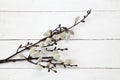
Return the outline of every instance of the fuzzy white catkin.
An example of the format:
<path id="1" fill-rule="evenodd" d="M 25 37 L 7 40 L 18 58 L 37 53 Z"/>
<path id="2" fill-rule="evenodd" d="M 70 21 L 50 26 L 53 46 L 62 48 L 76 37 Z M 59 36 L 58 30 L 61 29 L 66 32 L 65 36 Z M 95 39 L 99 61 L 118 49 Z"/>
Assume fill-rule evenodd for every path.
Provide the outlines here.
<path id="1" fill-rule="evenodd" d="M 59 60 L 60 59 L 60 55 L 58 54 L 54 54 L 53 57 L 55 60 Z"/>
<path id="2" fill-rule="evenodd" d="M 72 34 L 73 36 L 74 34 L 75 33 L 71 30 L 68 30 L 70 31 L 66 32 L 66 40 L 69 40 Z"/>
<path id="3" fill-rule="evenodd" d="M 47 38 L 45 41 L 46 44 L 48 44 L 52 42 L 52 39 L 51 38 Z"/>
<path id="4" fill-rule="evenodd" d="M 75 18 L 75 22 L 77 23 L 79 21 L 80 17 L 79 16 Z"/>
<path id="5" fill-rule="evenodd" d="M 21 58 L 24 58 L 24 55 L 21 53 L 20 53 L 17 55 Z"/>
<path id="6" fill-rule="evenodd" d="M 71 30 L 69 30 L 69 33 L 72 35 L 74 35 L 74 32 Z"/>
<path id="7" fill-rule="evenodd" d="M 42 57 L 40 56 L 37 61 L 38 61 L 39 64 L 42 60 Z"/>
<path id="8" fill-rule="evenodd" d="M 69 40 L 71 35 L 74 35 L 74 32 L 70 30 L 71 31 L 65 32 L 63 32 L 59 34 L 59 36 L 62 40 L 63 39 Z"/>
<path id="9" fill-rule="evenodd" d="M 30 54 L 31 57 L 35 58 L 40 56 L 40 53 L 36 51 L 36 52 Z"/>
<path id="10" fill-rule="evenodd" d="M 29 55 L 34 58 L 41 56 L 40 55 L 39 51 L 36 51 L 36 47 L 32 47 L 29 52 Z"/>
<path id="11" fill-rule="evenodd" d="M 61 59 L 59 59 L 58 62 L 60 62 L 60 63 L 64 61 Z"/>
<path id="12" fill-rule="evenodd" d="M 66 33 L 66 38 L 64 39 L 69 40 L 70 38 L 70 33 Z"/>
<path id="13" fill-rule="evenodd" d="M 41 71 L 42 69 L 42 68 L 38 63 L 35 68 L 36 69 Z"/>
<path id="14" fill-rule="evenodd" d="M 59 35 L 61 39 L 65 39 L 66 37 L 66 32 L 63 32 L 59 34 Z"/>
<path id="15" fill-rule="evenodd" d="M 53 35 L 52 38 L 55 39 L 59 39 L 61 37 L 58 35 Z"/>
<path id="16" fill-rule="evenodd" d="M 40 45 L 38 46 L 42 48 L 43 46 L 44 48 L 45 43 L 46 42 L 41 42 L 37 45 Z"/>
<path id="17" fill-rule="evenodd" d="M 36 47 L 31 47 L 31 50 L 30 48 L 29 53 L 34 53 L 36 49 Z"/>
<path id="18" fill-rule="evenodd" d="M 72 60 L 70 59 L 66 59 L 64 62 L 64 64 L 71 64 L 72 62 Z"/>
<path id="19" fill-rule="evenodd" d="M 49 52 L 45 49 L 47 48 L 41 48 L 41 53 L 46 54 Z"/>
<path id="20" fill-rule="evenodd" d="M 51 35 L 51 30 L 48 30 L 48 31 L 43 34 L 43 35 L 47 37 Z"/>

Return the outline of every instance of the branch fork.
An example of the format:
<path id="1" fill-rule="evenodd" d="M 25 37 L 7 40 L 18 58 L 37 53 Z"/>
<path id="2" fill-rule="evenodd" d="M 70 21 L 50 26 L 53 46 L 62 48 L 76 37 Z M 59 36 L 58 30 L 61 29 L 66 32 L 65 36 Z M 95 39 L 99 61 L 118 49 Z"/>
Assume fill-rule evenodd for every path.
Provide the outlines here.
<path id="1" fill-rule="evenodd" d="M 58 48 L 57 45 L 59 41 L 67 39 L 67 40 L 70 39 L 71 34 L 72 35 L 74 35 L 74 33 L 71 29 L 77 25 L 81 23 L 84 23 L 86 18 L 88 17 L 91 12 L 91 10 L 88 10 L 86 16 L 85 14 L 81 20 L 80 21 L 79 17 L 76 18 L 74 24 L 71 26 L 67 28 L 67 27 L 60 26 L 62 25 L 60 23 L 59 25 L 56 29 L 52 30 L 49 30 L 45 33 L 44 34 L 45 38 L 41 39 L 37 42 L 35 43 L 27 42 L 27 44 L 26 45 L 22 45 L 22 44 L 17 48 L 16 53 L 15 53 L 7 58 L 2 60 L 0 60 L 0 64 L 9 62 L 26 61 L 35 65 L 36 65 L 37 70 L 38 69 L 47 68 L 49 73 L 51 71 L 52 71 L 56 73 L 57 73 L 57 71 L 53 69 L 58 66 L 63 66 L 64 68 L 71 67 L 77 67 L 77 65 L 73 65 L 71 59 L 67 59 L 63 60 L 59 57 L 62 56 L 58 53 L 61 51 L 61 52 L 65 50 L 68 50 L 68 48 Z M 24 56 L 23 52 L 25 51 L 29 51 L 29 56 Z M 23 58 L 21 59 L 11 59 L 16 56 L 17 55 L 18 55 Z M 40 54 L 51 54 L 51 56 L 43 56 Z M 49 47 L 54 47 L 53 49 L 49 49 Z M 46 65 L 44 65 L 41 63 L 46 63 Z M 37 48 L 40 48 L 38 51 Z M 50 52 L 52 53 L 49 53 Z"/>

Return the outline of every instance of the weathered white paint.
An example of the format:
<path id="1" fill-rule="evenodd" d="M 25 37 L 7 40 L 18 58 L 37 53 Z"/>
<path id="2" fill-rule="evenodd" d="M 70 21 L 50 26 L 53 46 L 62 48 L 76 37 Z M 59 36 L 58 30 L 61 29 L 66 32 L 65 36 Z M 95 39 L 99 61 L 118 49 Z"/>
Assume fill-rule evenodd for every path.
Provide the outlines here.
<path id="1" fill-rule="evenodd" d="M 61 24 L 64 26 L 68 27 L 72 25 L 73 25 L 75 17 L 80 16 L 81 19 L 85 13 L 86 15 L 86 12 L 69 12 L 63 13 L 65 12 L 59 13 L 54 12 L 52 13 L 45 13 L 47 12 L 39 13 L 12 13 L 6 12 L 8 13 L 2 12 L 0 12 L 0 34 L 4 35 L 2 36 L 0 36 L 0 39 L 39 39 L 43 37 L 43 33 L 49 29 L 54 29 L 59 25 L 57 24 Z M 90 16 L 86 19 L 86 23 L 82 23 L 77 26 L 74 28 L 73 29 L 76 34 L 72 39 L 107 39 L 109 38 L 120 39 L 120 19 L 120 12 L 92 12 Z"/>
<path id="2" fill-rule="evenodd" d="M 31 64 L 27 62 L 20 62 L 12 63 L 0 64 L 0 80 L 20 80 L 24 79 L 35 80 L 86 80 L 120 80 L 119 73 L 120 75 L 120 48 L 120 25 L 120 1 L 118 0 L 58 0 L 4 0 L 0 0 L 0 59 L 5 58 L 14 53 L 19 45 L 20 44 L 25 44 L 25 43 L 30 40 L 21 40 L 24 39 L 39 39 L 43 37 L 42 34 L 47 30 L 56 28 L 60 23 L 64 26 L 68 26 L 68 27 L 73 24 L 75 17 L 79 16 L 81 17 L 85 14 L 85 10 L 87 10 L 91 8 L 93 9 L 92 14 L 86 19 L 86 23 L 85 24 L 81 24 L 77 26 L 73 30 L 75 31 L 76 35 L 70 39 L 78 39 L 76 40 L 71 40 L 68 42 L 60 42 L 60 47 L 68 47 L 69 49 L 70 50 L 62 54 L 65 54 L 63 55 L 69 58 L 73 58 L 75 64 L 77 64 L 80 66 L 77 68 L 67 69 L 57 68 L 58 72 L 57 74 L 53 73 L 49 73 L 45 70 L 41 71 L 41 72 L 34 70 L 34 65 Z M 31 42 L 35 42 L 38 40 L 31 40 Z M 10 40 L 12 39 L 17 39 L 15 40 Z"/>
<path id="3" fill-rule="evenodd" d="M 96 69 L 77 69 L 79 70 L 75 69 L 58 69 L 58 73 L 56 74 L 52 72 L 50 73 L 46 72 L 46 70 L 41 71 L 37 71 L 33 69 L 0 69 L 0 72 L 2 76 L 0 76 L 0 79 L 5 80 L 21 80 L 25 79 L 34 80 L 97 80 L 95 79 L 102 80 L 114 80 L 112 79 L 118 80 L 120 79 L 119 74 L 120 74 L 120 70 L 111 70 L 113 69 L 109 70 L 101 69 L 100 70 Z"/>
<path id="4" fill-rule="evenodd" d="M 59 10 L 65 11 L 69 10 L 72 11 L 81 10 L 85 10 L 91 8 L 95 8 L 97 10 L 120 10 L 120 1 L 118 0 L 58 0 L 60 1 L 56 0 L 11 0 L 13 1 L 9 0 L 0 0 L 0 10 L 11 10 L 15 11 L 13 10 L 18 11 L 38 11 L 38 10 L 42 11 L 40 10 L 45 11 L 61 11 Z"/>

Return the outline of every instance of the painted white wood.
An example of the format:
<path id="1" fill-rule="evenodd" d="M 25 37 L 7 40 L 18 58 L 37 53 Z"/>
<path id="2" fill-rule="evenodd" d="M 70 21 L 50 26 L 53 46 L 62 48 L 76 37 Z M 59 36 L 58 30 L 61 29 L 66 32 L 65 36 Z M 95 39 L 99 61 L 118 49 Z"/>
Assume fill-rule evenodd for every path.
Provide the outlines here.
<path id="1" fill-rule="evenodd" d="M 120 22 L 119 24 L 120 18 L 120 1 L 118 0 L 58 0 L 23 0 L 0 0 L 0 39 L 8 39 L 8 40 L 1 40 L 0 43 L 0 59 L 5 58 L 14 53 L 19 45 L 20 44 L 24 44 L 29 40 L 23 41 L 13 41 L 9 40 L 10 39 L 38 39 L 43 37 L 42 35 L 45 31 L 49 29 L 53 29 L 57 27 L 59 23 L 60 23 L 65 26 L 71 26 L 74 21 L 74 17 L 78 16 L 82 17 L 83 16 L 85 12 L 84 10 L 88 10 L 88 9 L 92 8 L 93 10 L 92 14 L 86 19 L 86 23 L 84 24 L 79 25 L 75 28 L 72 30 L 74 30 L 76 34 L 72 39 L 89 39 L 87 40 L 72 40 L 68 42 L 60 42 L 60 47 L 68 47 L 70 51 L 66 51 L 62 54 L 67 58 L 72 58 L 74 63 L 79 65 L 79 67 L 75 69 L 76 68 L 70 69 L 65 69 L 59 68 L 57 69 L 58 73 L 57 74 L 53 73 L 49 73 L 45 70 L 41 71 L 41 72 L 34 69 L 35 66 L 27 62 L 20 62 L 12 63 L 0 64 L 0 80 L 21 80 L 25 79 L 34 80 L 85 80 L 120 80 L 119 73 L 120 75 L 120 48 L 120 41 L 118 40 L 90 40 L 93 39 L 120 39 L 120 27 L 119 29 Z M 30 42 L 36 42 L 36 40 L 32 41 Z"/>
<path id="2" fill-rule="evenodd" d="M 43 37 L 43 33 L 49 29 L 55 29 L 58 25 L 59 24 L 63 24 L 61 25 L 66 26 L 68 27 L 72 25 L 73 25 L 75 17 L 79 16 L 82 18 L 85 13 L 86 15 L 86 12 L 70 12 L 62 13 L 64 12 L 55 13 L 57 12 L 49 13 L 44 12 L 42 13 L 16 13 L 0 12 L 0 35 L 0 39 L 39 39 Z M 92 12 L 90 16 L 86 19 L 86 23 L 75 26 L 77 27 L 73 29 L 76 34 L 75 35 L 72 39 L 103 39 L 114 38 L 119 39 L 120 37 L 120 17 L 120 12 Z"/>
<path id="3" fill-rule="evenodd" d="M 120 10 L 120 1 L 118 0 L 58 0 L 60 1 L 56 0 L 43 0 L 45 1 L 41 0 L 0 0 L 0 10 L 11 10 L 15 11 L 13 10 L 18 11 L 39 11 L 37 10 L 44 11 L 58 11 L 63 10 L 61 11 L 66 11 L 70 10 L 71 11 L 82 10 L 92 8 L 98 10 Z"/>
<path id="4" fill-rule="evenodd" d="M 118 80 L 120 80 L 119 73 L 120 75 L 120 70 L 88 70 L 90 69 L 86 70 L 87 69 L 74 70 L 68 69 L 70 70 L 63 69 L 59 69 L 57 74 L 52 72 L 50 73 L 46 72 L 46 70 L 44 71 L 45 70 L 41 71 L 37 71 L 33 69 L 18 69 L 20 70 L 16 69 L 4 69 L 0 70 L 0 76 L 1 74 L 0 79 L 3 80 L 22 80 L 26 79 L 33 80 L 115 80 L 113 79 Z"/>
<path id="5" fill-rule="evenodd" d="M 101 40 L 103 41 L 95 40 L 95 41 L 93 40 L 89 41 L 85 40 L 78 41 L 80 40 L 73 40 L 72 42 L 72 40 L 68 42 L 61 41 L 58 46 L 62 48 L 68 47 L 69 50 L 64 52 L 62 52 L 62 56 L 66 56 L 63 58 L 69 58 L 73 59 L 73 63 L 79 65 L 79 67 L 105 67 L 120 68 L 120 48 L 119 50 L 120 46 L 120 41 L 114 40 L 113 41 L 111 40 L 107 41 L 109 40 Z M 16 50 L 16 49 L 19 45 L 20 44 L 24 44 L 28 41 L 0 41 L 0 59 L 6 58 L 7 57 L 13 54 Z M 0 68 L 34 68 L 35 66 L 27 62 L 15 62 L 17 63 L 12 63 L 0 64 Z M 29 53 L 25 52 L 24 54 L 26 55 Z M 37 42 L 35 41 L 30 41 L 33 42 Z"/>

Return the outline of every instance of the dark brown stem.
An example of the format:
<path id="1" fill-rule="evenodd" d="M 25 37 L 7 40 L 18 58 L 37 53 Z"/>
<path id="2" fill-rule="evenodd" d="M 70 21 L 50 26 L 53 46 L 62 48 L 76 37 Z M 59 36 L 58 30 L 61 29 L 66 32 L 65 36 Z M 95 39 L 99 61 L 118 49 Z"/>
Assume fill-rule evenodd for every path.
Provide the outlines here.
<path id="1" fill-rule="evenodd" d="M 19 61 L 32 60 L 37 60 L 39 58 L 35 58 L 27 57 L 29 58 L 24 59 L 26 58 L 20 59 L 9 59 L 7 62 L 6 59 L 0 60 L 0 65 L 2 63 L 15 62 Z M 54 57 L 52 57 L 42 57 L 42 59 L 50 59 Z"/>

